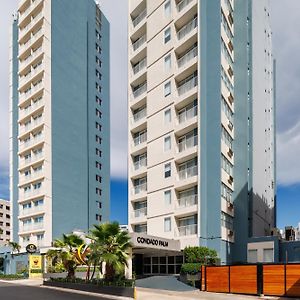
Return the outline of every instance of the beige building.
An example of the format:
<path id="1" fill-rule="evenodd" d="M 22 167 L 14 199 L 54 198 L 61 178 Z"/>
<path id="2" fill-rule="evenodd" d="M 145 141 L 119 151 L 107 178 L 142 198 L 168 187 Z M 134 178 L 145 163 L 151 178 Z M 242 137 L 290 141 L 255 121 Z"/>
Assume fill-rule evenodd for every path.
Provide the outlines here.
<path id="1" fill-rule="evenodd" d="M 232 0 L 129 0 L 128 71 L 128 100 L 129 132 L 128 136 L 129 152 L 128 162 L 129 176 L 128 191 L 129 231 L 180 241 L 180 247 L 204 245 L 217 249 L 223 263 L 231 261 L 234 250 L 242 257 L 236 259 L 247 260 L 247 245 L 245 241 L 250 233 L 248 229 L 257 223 L 248 202 L 255 202 L 254 206 L 263 212 L 269 210 L 261 219 L 268 218 L 261 227 L 268 226 L 274 222 L 274 155 L 273 93 L 269 91 L 273 83 L 268 1 L 246 1 L 242 3 Z M 264 65 L 270 74 L 263 83 L 268 89 L 268 116 L 265 117 L 265 108 L 257 102 L 255 109 L 264 113 L 262 117 L 264 124 L 254 132 L 253 124 L 258 113 L 254 114 L 249 102 L 258 86 L 256 73 L 263 76 L 264 72 L 256 67 Z M 262 30 L 261 41 L 269 55 L 269 59 L 261 63 L 253 59 L 256 45 L 254 30 Z M 254 142 L 260 136 L 270 151 L 263 165 L 254 170 L 252 166 L 259 166 Z M 263 194 L 257 192 L 253 182 L 253 177 L 265 187 Z M 270 176 L 263 181 L 253 175 L 254 171 L 264 175 L 267 168 Z M 265 138 L 265 127 L 269 128 L 269 140 Z"/>
<path id="2" fill-rule="evenodd" d="M 9 241 L 10 241 L 11 229 L 11 219 L 10 206 L 10 202 L 2 199 L 0 199 L 0 247 L 4 245 Z"/>

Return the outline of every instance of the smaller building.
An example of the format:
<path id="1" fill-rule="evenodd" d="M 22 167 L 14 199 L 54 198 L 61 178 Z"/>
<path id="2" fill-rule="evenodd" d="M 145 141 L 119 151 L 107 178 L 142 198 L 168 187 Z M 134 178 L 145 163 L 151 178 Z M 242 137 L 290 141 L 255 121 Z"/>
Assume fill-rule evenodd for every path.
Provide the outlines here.
<path id="1" fill-rule="evenodd" d="M 2 199 L 0 199 L 0 247 L 5 245 L 6 243 L 10 241 L 11 229 L 11 221 L 10 206 L 10 202 L 6 200 Z"/>

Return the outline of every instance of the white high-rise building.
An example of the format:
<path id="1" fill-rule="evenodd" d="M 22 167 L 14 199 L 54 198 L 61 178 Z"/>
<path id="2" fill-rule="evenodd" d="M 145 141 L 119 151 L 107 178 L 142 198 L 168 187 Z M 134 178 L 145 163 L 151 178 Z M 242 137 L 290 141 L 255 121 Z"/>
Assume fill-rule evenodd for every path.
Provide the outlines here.
<path id="1" fill-rule="evenodd" d="M 10 202 L 6 200 L 0 199 L 0 247 L 5 245 L 6 243 L 10 241 L 11 233 L 11 225 L 10 227 L 11 221 L 10 206 Z"/>
<path id="2" fill-rule="evenodd" d="M 128 193 L 129 231 L 180 241 L 181 248 L 201 245 L 216 249 L 223 263 L 247 260 L 247 239 L 251 236 L 264 236 L 275 226 L 275 117 L 274 65 L 272 53 L 268 0 L 239 1 L 229 0 L 129 0 L 128 79 L 129 154 L 128 158 L 129 174 Z M 159 264 L 157 257 L 168 255 L 163 252 L 152 254 L 144 254 L 144 264 L 150 264 L 149 256 L 155 256 L 155 265 Z"/>

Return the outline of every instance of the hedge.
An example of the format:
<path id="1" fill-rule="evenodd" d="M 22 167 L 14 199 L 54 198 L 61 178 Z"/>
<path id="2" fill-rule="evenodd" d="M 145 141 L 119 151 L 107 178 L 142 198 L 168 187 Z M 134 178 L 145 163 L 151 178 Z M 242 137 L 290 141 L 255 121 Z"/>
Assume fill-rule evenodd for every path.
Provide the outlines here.
<path id="1" fill-rule="evenodd" d="M 193 275 L 199 273 L 201 270 L 201 265 L 203 264 L 199 263 L 184 263 L 183 265 L 182 263 L 181 270 L 181 274 L 189 274 Z"/>

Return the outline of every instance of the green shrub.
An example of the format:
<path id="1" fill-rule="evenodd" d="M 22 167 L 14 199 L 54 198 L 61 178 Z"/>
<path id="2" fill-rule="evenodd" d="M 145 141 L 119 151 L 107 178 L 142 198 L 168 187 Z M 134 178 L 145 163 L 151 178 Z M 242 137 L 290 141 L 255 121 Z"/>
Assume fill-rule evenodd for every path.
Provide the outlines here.
<path id="1" fill-rule="evenodd" d="M 217 253 L 215 250 L 207 248 L 208 247 L 199 247 L 195 246 L 197 247 L 185 247 L 184 252 L 185 262 L 190 263 L 199 263 L 203 265 L 216 265 L 218 261 L 218 258 Z"/>
<path id="2" fill-rule="evenodd" d="M 42 273 L 42 269 L 31 269 L 30 272 L 31 273 L 33 274 Z"/>
<path id="3" fill-rule="evenodd" d="M 10 274 L 4 275 L 6 274 L 1 274 L 0 277 L 0 279 L 14 280 L 17 279 L 25 279 L 26 277 L 22 274 Z"/>
<path id="4" fill-rule="evenodd" d="M 193 275 L 199 273 L 201 270 L 201 263 L 184 263 L 181 267 L 181 274 L 189 274 Z"/>

